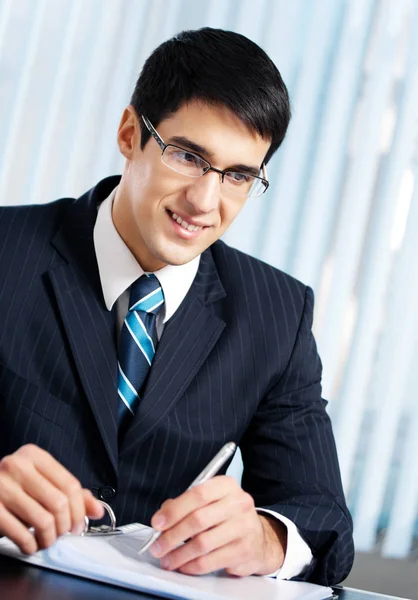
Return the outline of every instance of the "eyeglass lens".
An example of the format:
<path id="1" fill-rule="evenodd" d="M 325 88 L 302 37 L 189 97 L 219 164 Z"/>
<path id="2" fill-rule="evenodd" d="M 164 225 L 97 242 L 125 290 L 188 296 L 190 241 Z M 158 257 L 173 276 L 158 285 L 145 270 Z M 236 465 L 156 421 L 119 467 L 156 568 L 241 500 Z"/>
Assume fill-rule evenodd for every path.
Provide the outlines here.
<path id="1" fill-rule="evenodd" d="M 181 174 L 191 177 L 200 177 L 210 170 L 211 166 L 208 162 L 191 152 L 171 145 L 167 145 L 161 157 L 164 164 L 173 170 Z M 238 196 L 245 197 L 255 197 L 259 196 L 264 192 L 265 186 L 262 180 L 246 173 L 228 171 L 224 174 L 223 179 L 224 190 Z"/>

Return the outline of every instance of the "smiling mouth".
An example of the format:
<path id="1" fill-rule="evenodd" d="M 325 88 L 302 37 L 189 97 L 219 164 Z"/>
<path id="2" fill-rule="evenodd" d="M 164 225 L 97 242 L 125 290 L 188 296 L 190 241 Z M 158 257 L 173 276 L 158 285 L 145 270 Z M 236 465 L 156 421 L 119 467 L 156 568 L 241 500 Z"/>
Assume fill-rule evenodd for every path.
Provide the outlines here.
<path id="1" fill-rule="evenodd" d="M 181 218 L 180 216 L 173 212 L 167 209 L 167 211 L 173 220 L 177 222 L 180 226 L 186 230 L 191 232 L 195 232 L 200 231 L 207 228 L 207 226 L 199 225 L 194 225 L 189 223 Z"/>

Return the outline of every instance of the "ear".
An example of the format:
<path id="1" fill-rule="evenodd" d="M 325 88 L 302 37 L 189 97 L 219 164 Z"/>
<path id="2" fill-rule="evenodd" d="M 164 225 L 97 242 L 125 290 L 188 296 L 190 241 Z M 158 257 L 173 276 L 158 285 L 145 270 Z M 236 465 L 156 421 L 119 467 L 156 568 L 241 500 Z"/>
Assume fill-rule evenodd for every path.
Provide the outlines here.
<path id="1" fill-rule="evenodd" d="M 132 159 L 134 152 L 139 149 L 141 133 L 136 113 L 134 107 L 130 105 L 124 109 L 118 129 L 117 140 L 120 152 L 127 159 Z"/>

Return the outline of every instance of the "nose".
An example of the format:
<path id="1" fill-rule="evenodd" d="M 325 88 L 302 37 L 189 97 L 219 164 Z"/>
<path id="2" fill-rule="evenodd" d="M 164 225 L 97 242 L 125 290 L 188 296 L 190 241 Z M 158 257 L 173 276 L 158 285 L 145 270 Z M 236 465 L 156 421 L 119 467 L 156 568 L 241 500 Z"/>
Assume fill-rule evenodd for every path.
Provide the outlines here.
<path id="1" fill-rule="evenodd" d="M 218 208 L 220 199 L 221 189 L 221 175 L 213 171 L 209 171 L 201 177 L 193 179 L 187 189 L 186 198 L 189 203 L 193 208 L 195 214 L 199 214 L 208 213 Z"/>

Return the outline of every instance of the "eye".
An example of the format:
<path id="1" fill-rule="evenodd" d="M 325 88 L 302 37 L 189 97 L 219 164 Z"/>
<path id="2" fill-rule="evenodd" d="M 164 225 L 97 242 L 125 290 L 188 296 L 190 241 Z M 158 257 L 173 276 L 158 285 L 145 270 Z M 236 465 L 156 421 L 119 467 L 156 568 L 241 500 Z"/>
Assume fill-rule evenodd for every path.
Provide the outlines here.
<path id="1" fill-rule="evenodd" d="M 242 184 L 247 185 L 253 182 L 253 176 L 238 172 L 227 172 L 224 177 L 228 179 L 227 180 L 235 185 L 239 185 Z"/>
<path id="2" fill-rule="evenodd" d="M 189 166 L 202 167 L 202 159 L 196 155 L 192 153 L 185 150 L 176 150 L 175 155 L 177 160 L 182 163 Z"/>

